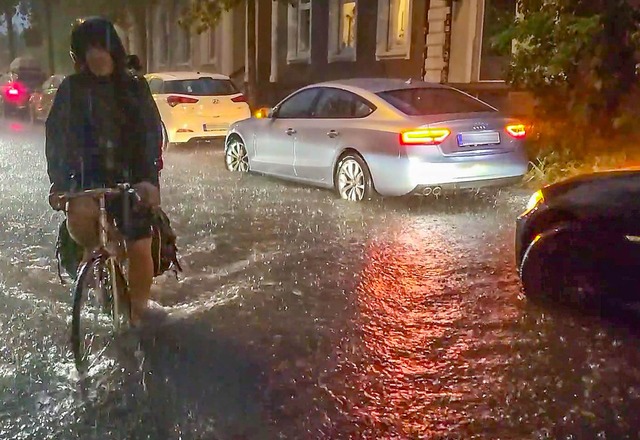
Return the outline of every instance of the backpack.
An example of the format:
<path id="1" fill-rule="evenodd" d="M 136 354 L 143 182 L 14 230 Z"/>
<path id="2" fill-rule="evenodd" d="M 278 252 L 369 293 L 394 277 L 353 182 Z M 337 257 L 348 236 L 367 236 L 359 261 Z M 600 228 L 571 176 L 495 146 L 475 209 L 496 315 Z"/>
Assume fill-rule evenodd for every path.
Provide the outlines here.
<path id="1" fill-rule="evenodd" d="M 160 276 L 169 270 L 173 271 L 177 278 L 178 272 L 182 272 L 182 268 L 178 260 L 178 252 L 176 244 L 177 237 L 172 228 L 169 220 L 167 216 L 161 208 L 155 208 L 152 214 L 152 254 L 154 265 L 154 277 Z M 73 240 L 69 233 L 66 219 L 61 223 L 56 244 L 56 255 L 58 270 L 58 275 L 62 284 L 65 284 L 62 275 L 62 268 L 66 273 L 74 282 L 76 280 L 78 267 L 82 261 L 83 255 L 83 248 Z"/>
<path id="2" fill-rule="evenodd" d="M 78 267 L 82 261 L 83 255 L 83 248 L 73 240 L 68 231 L 66 218 L 60 225 L 58 235 L 55 254 L 57 261 L 58 276 L 62 284 L 65 284 L 62 275 L 62 268 L 67 274 L 74 282 L 76 280 Z"/>
<path id="3" fill-rule="evenodd" d="M 158 207 L 152 211 L 152 250 L 154 265 L 154 276 L 157 277 L 171 269 L 177 278 L 178 272 L 183 272 L 177 256 L 178 252 L 176 244 L 177 237 L 171 226 L 170 221 L 164 211 Z"/>

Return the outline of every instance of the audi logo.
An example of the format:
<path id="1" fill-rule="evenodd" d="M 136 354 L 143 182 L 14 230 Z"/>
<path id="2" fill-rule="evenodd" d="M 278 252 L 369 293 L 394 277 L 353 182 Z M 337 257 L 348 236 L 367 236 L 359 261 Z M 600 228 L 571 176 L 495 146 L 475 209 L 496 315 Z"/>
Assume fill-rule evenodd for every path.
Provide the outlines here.
<path id="1" fill-rule="evenodd" d="M 477 123 L 479 124 L 476 124 L 472 127 L 474 131 L 475 130 L 485 130 L 489 127 L 487 125 L 482 123 Z"/>

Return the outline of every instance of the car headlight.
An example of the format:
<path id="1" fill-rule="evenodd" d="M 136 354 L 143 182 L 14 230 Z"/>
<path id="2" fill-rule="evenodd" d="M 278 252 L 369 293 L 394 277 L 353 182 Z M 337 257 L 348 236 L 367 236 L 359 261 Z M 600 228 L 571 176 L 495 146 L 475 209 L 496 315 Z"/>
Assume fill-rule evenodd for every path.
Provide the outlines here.
<path id="1" fill-rule="evenodd" d="M 544 198 L 543 194 L 541 190 L 538 190 L 531 196 L 526 206 L 526 210 L 528 211 L 532 210 L 537 207 L 540 203 L 544 202 Z"/>

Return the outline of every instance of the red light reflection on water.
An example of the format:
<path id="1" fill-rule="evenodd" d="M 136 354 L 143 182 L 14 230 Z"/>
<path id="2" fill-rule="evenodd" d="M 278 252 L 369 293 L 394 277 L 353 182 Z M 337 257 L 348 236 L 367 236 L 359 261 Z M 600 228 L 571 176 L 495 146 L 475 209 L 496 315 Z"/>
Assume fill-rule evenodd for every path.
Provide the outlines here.
<path id="1" fill-rule="evenodd" d="M 24 126 L 22 123 L 16 122 L 11 122 L 9 126 L 10 130 L 13 132 L 23 132 L 24 130 Z"/>
<path id="2" fill-rule="evenodd" d="M 343 361 L 339 367 L 343 376 L 344 396 L 342 392 L 332 392 L 343 412 L 349 419 L 357 438 L 422 438 L 445 434 L 460 427 L 466 418 L 461 405 L 456 403 L 469 398 L 473 393 L 470 381 L 460 380 L 470 368 L 462 354 L 469 348 L 471 333 L 456 326 L 463 316 L 460 296 L 450 285 L 459 256 L 448 246 L 446 238 L 435 235 L 429 238 L 403 233 L 391 241 L 375 241 L 370 244 L 366 264 L 357 293 L 357 322 L 360 344 L 354 348 L 357 360 L 347 361 L 352 355 L 342 352 Z"/>

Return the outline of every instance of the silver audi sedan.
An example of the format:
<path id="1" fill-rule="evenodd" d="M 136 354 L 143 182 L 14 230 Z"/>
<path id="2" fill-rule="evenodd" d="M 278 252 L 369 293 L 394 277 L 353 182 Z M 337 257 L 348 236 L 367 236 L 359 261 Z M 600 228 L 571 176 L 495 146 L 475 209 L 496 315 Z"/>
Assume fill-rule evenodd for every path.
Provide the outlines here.
<path id="1" fill-rule="evenodd" d="M 225 161 L 228 171 L 254 172 L 327 188 L 333 188 L 341 198 L 352 201 L 362 201 L 376 194 L 384 196 L 421 195 L 440 195 L 444 191 L 509 185 L 521 180 L 528 167 L 528 159 L 524 148 L 525 126 L 519 121 L 503 116 L 492 106 L 454 88 L 420 81 L 370 78 L 341 80 L 316 84 L 297 90 L 271 109 L 261 109 L 254 117 L 237 122 L 231 126 L 225 140 Z"/>

